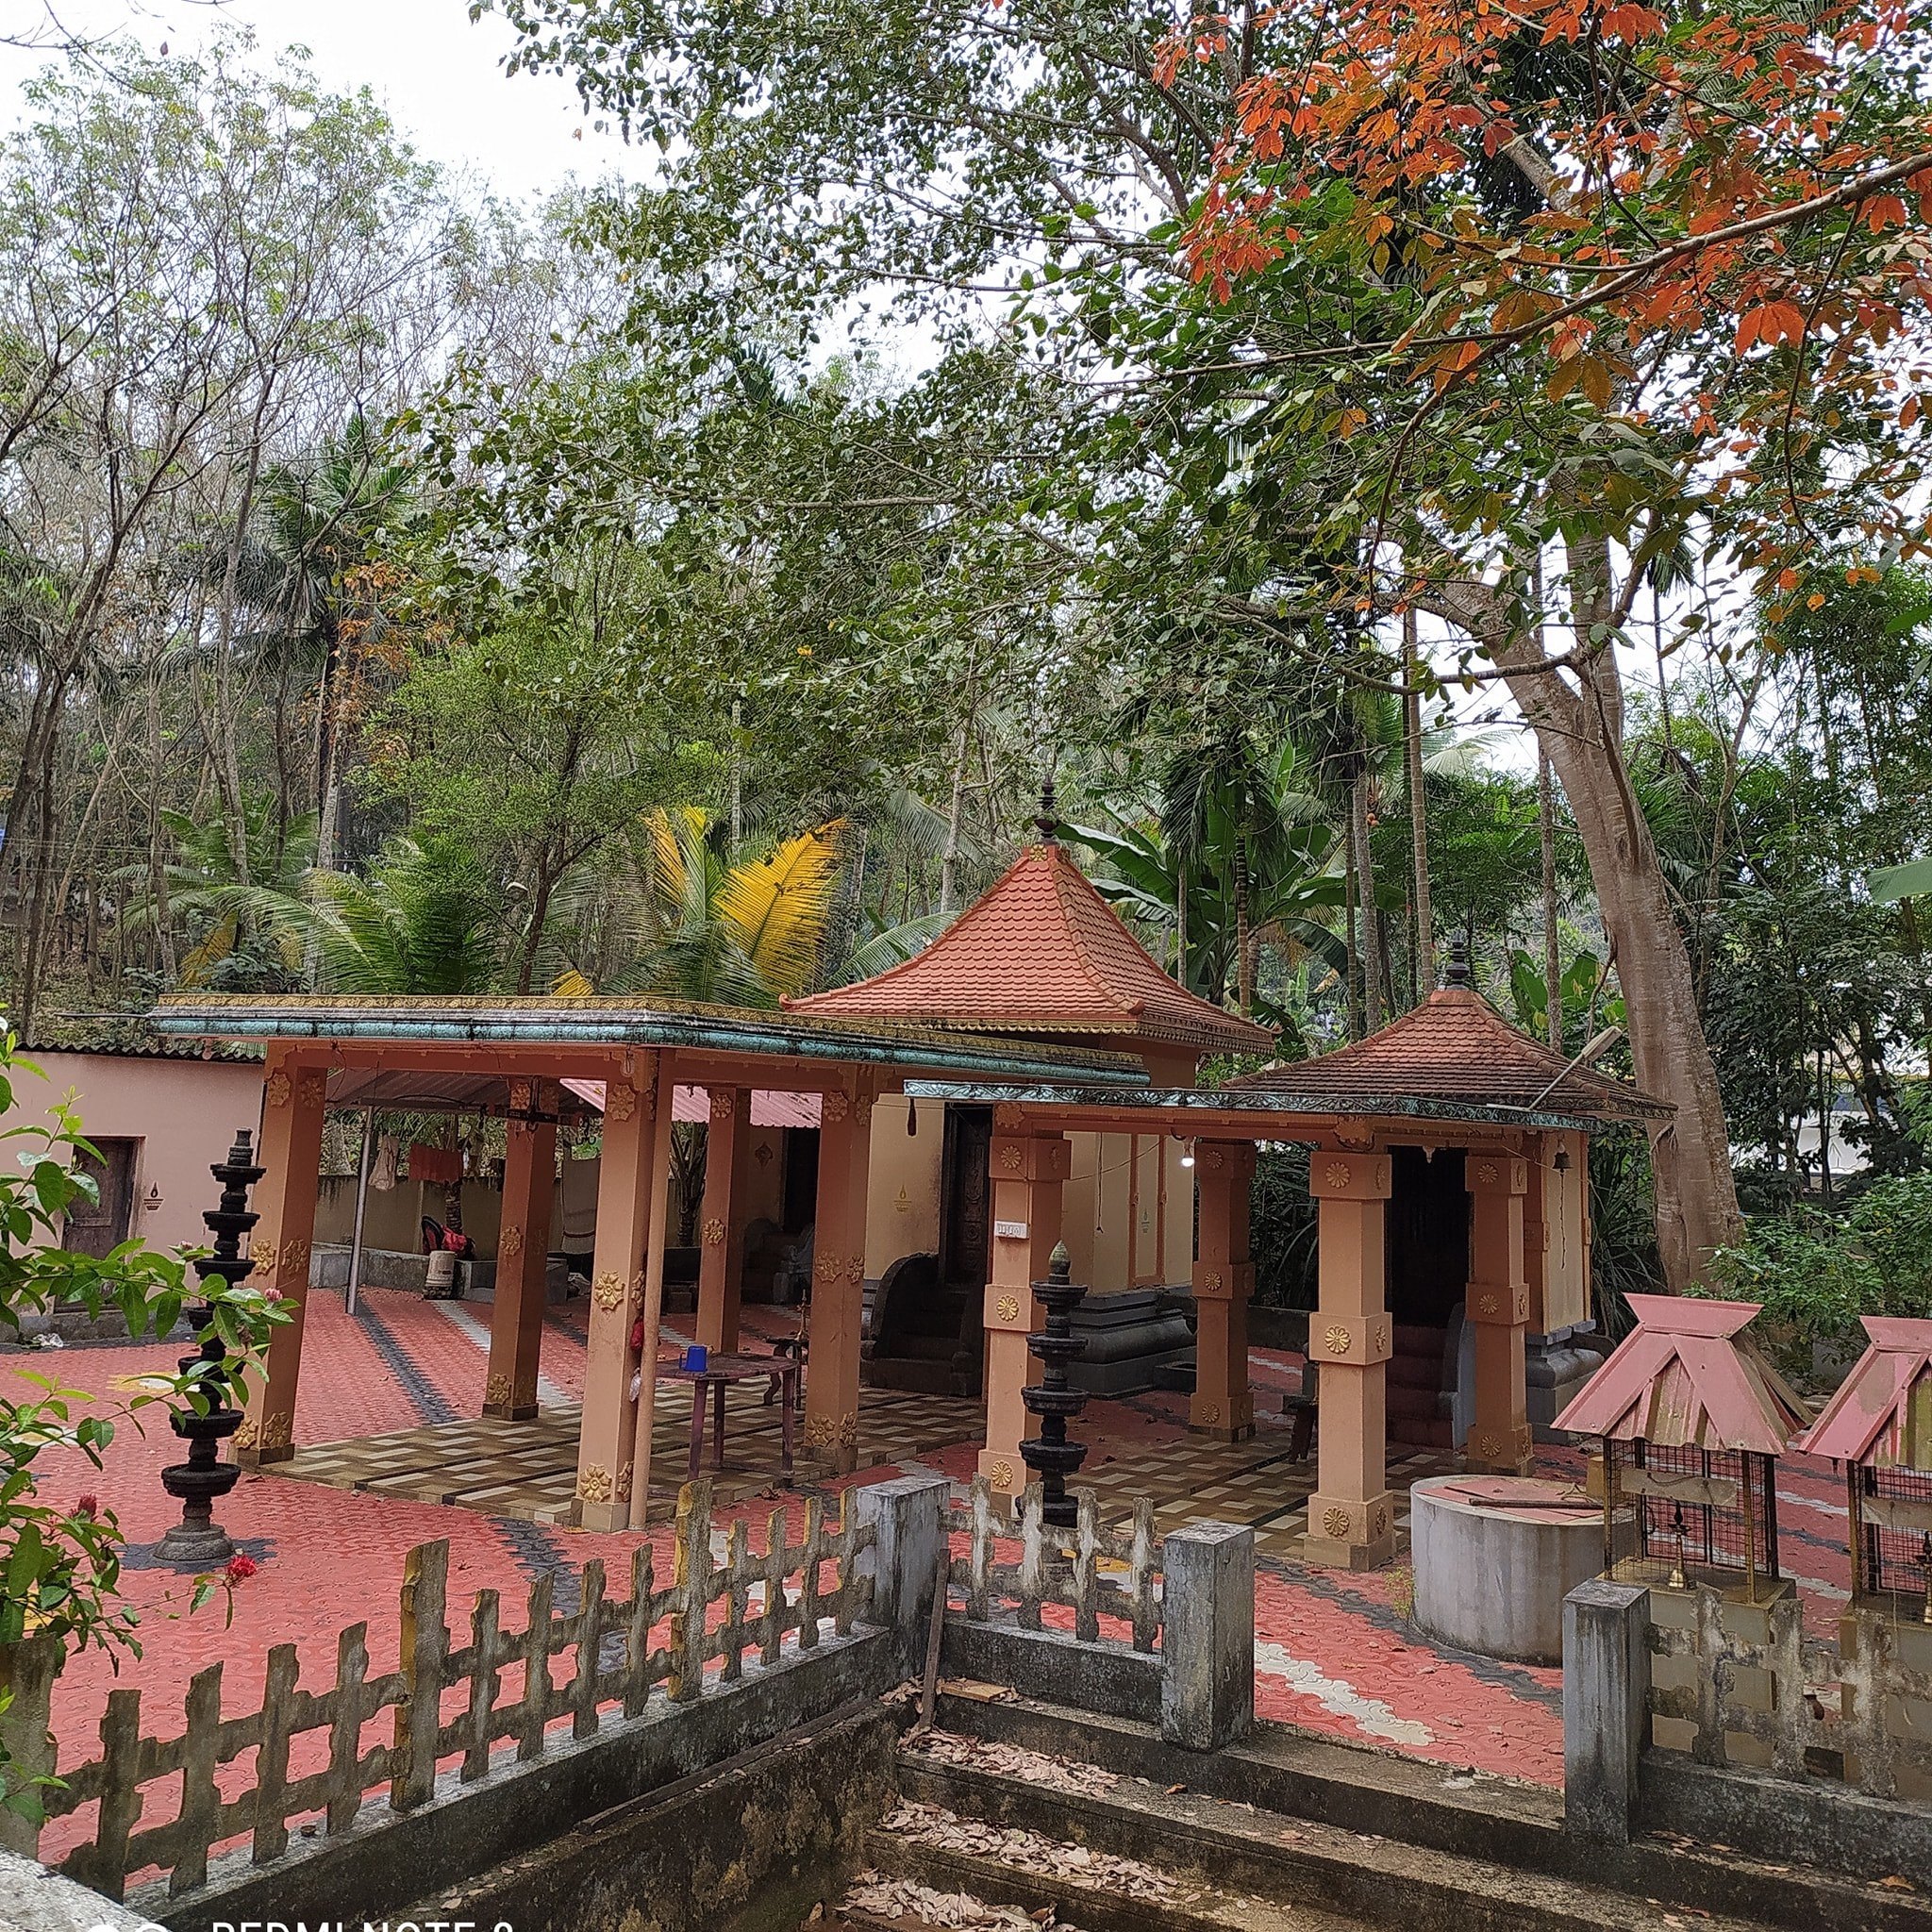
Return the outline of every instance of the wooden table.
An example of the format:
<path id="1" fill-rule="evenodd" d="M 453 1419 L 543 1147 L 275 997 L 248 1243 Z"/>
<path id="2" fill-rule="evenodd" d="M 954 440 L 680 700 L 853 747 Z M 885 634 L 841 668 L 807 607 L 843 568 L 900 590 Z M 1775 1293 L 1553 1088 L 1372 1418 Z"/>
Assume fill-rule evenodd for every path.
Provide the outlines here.
<path id="1" fill-rule="evenodd" d="M 687 1477 L 693 1480 L 701 1474 L 707 1403 L 711 1403 L 713 1421 L 713 1467 L 722 1471 L 724 1465 L 725 1420 L 725 1390 L 732 1385 L 764 1378 L 779 1395 L 781 1427 L 781 1473 L 790 1475 L 793 1465 L 794 1432 L 800 1368 L 798 1362 L 782 1356 L 713 1355 L 702 1371 L 691 1371 L 675 1362 L 658 1366 L 657 1379 L 690 1382 L 694 1390 Z"/>

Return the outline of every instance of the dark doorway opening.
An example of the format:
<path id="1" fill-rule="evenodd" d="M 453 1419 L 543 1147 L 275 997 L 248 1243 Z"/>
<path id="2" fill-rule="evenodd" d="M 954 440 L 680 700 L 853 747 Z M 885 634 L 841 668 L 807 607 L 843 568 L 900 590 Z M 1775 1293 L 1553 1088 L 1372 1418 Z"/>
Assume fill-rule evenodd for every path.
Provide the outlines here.
<path id="1" fill-rule="evenodd" d="M 815 1224 L 820 1139 L 816 1128 L 789 1128 L 783 1134 L 782 1232 L 793 1236 Z"/>
<path id="2" fill-rule="evenodd" d="M 1388 1305 L 1392 1318 L 1392 1351 L 1387 1376 L 1388 1426 L 1391 1440 L 1436 1449 L 1453 1447 L 1461 1306 L 1467 1291 L 1470 1216 L 1462 1150 L 1441 1148 L 1429 1158 L 1421 1148 L 1391 1149 L 1391 1194 L 1385 1219 Z"/>

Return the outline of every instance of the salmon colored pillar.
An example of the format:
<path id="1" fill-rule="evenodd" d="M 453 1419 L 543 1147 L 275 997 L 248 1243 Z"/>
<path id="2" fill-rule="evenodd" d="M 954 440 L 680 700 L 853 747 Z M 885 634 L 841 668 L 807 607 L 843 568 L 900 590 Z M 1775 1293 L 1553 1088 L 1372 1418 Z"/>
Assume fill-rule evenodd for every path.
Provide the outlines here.
<path id="1" fill-rule="evenodd" d="M 1046 1278 L 1052 1252 L 1062 1235 L 1062 1191 L 1071 1166 L 1071 1147 L 1064 1136 L 994 1133 L 990 1151 L 993 1223 L 990 1281 L 986 1290 L 984 1381 L 988 1436 L 976 1468 L 995 1491 L 1010 1497 L 1024 1489 L 1028 1475 L 1018 1448 L 1032 1424 L 1021 1395 L 1031 1375 L 1027 1336 L 1040 1323 L 1031 1284 Z"/>
<path id="2" fill-rule="evenodd" d="M 651 1212 L 651 1162 L 656 1144 L 658 1055 L 626 1056 L 627 1071 L 613 1066 L 606 1081 L 584 1398 L 575 1493 L 578 1522 L 584 1528 L 606 1532 L 627 1527 L 632 1486 L 633 1413 L 628 1390 L 639 1358 L 628 1340 L 638 1314 Z M 670 1112 L 669 1089 L 663 1093 L 663 1111 Z"/>
<path id="3" fill-rule="evenodd" d="M 744 1230 L 742 1210 L 751 1141 L 750 1120 L 751 1090 L 740 1088 L 717 1088 L 710 1091 L 704 1192 L 701 1214 L 701 1252 L 695 1340 L 716 1354 L 733 1354 L 739 1347 Z"/>
<path id="4" fill-rule="evenodd" d="M 1201 1142 L 1196 1145 L 1194 1175 L 1199 1205 L 1198 1257 L 1191 1273 L 1197 1320 L 1195 1389 L 1190 1404 L 1190 1429 L 1224 1441 L 1242 1441 L 1254 1434 L 1254 1406 L 1248 1364 L 1248 1306 L 1256 1281 L 1250 1248 L 1251 1193 L 1257 1156 L 1252 1142 Z"/>
<path id="5" fill-rule="evenodd" d="M 828 1462 L 835 1474 L 858 1467 L 858 1425 L 867 1197 L 873 1106 L 871 1088 L 860 1075 L 823 1094 L 814 1239 L 813 1284 L 803 1440 L 807 1452 Z"/>
<path id="6" fill-rule="evenodd" d="M 634 1530 L 646 1524 L 657 1384 L 656 1368 L 659 1340 L 671 1201 L 671 1168 L 675 1125 L 675 1077 L 673 1055 L 660 1052 L 658 1068 L 657 1106 L 647 1131 L 644 1251 L 636 1314 L 643 1328 L 639 1351 L 640 1391 L 630 1413 L 631 1455 L 620 1471 L 619 1491 L 628 1488 L 628 1521 Z"/>
<path id="7" fill-rule="evenodd" d="M 1474 1414 L 1465 1445 L 1465 1467 L 1487 1473 L 1526 1474 L 1531 1466 L 1531 1434 L 1526 1412 L 1525 1341 L 1530 1312 L 1530 1293 L 1525 1273 L 1525 1202 L 1528 1187 L 1528 1162 L 1511 1152 L 1471 1149 L 1465 1159 L 1466 1186 L 1471 1198 L 1471 1264 L 1465 1312 L 1474 1327 Z"/>
<path id="8" fill-rule="evenodd" d="M 515 1079 L 509 1083 L 510 1109 L 508 1124 L 502 1213 L 483 1415 L 501 1420 L 527 1420 L 539 1413 L 537 1390 L 547 1289 L 547 1254 L 556 1175 L 557 1119 L 559 1096 L 555 1083 Z"/>
<path id="9" fill-rule="evenodd" d="M 248 1282 L 288 1302 L 293 1319 L 275 1330 L 266 1355 L 266 1378 L 250 1381 L 245 1419 L 233 1439 L 239 1465 L 251 1469 L 291 1458 L 319 1176 L 326 1081 L 325 1069 L 298 1065 L 290 1048 L 273 1044 L 268 1051 L 258 1159 L 265 1172 L 253 1195 L 258 1218 L 250 1240 L 255 1267 Z"/>
<path id="10" fill-rule="evenodd" d="M 1308 1562 L 1354 1570 L 1374 1568 L 1393 1558 L 1394 1504 L 1386 1481 L 1386 1365 L 1391 1353 L 1392 1326 L 1385 1303 L 1385 1208 L 1392 1186 L 1388 1155 L 1317 1148 L 1310 1154 L 1310 1191 L 1318 1202 L 1318 1307 L 1309 1324 L 1309 1361 L 1320 1365 L 1318 1486 L 1308 1504 L 1309 1531 L 1302 1553 Z"/>

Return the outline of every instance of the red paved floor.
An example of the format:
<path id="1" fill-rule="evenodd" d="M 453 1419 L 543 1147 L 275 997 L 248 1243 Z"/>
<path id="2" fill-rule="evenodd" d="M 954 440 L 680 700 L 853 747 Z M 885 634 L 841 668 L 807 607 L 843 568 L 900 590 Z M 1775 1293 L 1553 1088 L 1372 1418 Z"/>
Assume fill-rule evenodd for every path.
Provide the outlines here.
<path id="1" fill-rule="evenodd" d="M 72 1661 L 58 1690 L 56 1730 L 68 1759 L 91 1755 L 107 1691 L 118 1682 L 142 1688 L 147 1728 L 169 1731 L 191 1675 L 217 1657 L 225 1661 L 224 1704 L 235 1710 L 258 1698 L 270 1646 L 296 1641 L 308 1684 L 332 1675 L 337 1632 L 366 1619 L 374 1670 L 391 1667 L 396 1651 L 396 1598 L 406 1553 L 423 1541 L 450 1539 L 450 1623 L 463 1628 L 478 1589 L 503 1592 L 506 1622 L 521 1627 L 523 1595 L 538 1571 L 603 1557 L 620 1591 L 640 1536 L 558 1531 L 455 1509 L 322 1488 L 268 1474 L 245 1475 L 218 1515 L 261 1566 L 234 1591 L 232 1627 L 224 1628 L 222 1602 L 189 1615 L 190 1582 L 170 1570 L 128 1569 L 125 1595 L 142 1613 L 142 1657 L 120 1665 L 93 1653 Z M 1407 1569 L 1355 1576 L 1269 1562 L 1257 1584 L 1257 1706 L 1263 1716 L 1475 1769 L 1557 1784 L 1561 1775 L 1559 1673 L 1493 1662 L 1435 1646 L 1408 1625 Z M 485 1366 L 479 1324 L 452 1321 L 446 1306 L 375 1291 L 367 1322 L 346 1317 L 337 1297 L 318 1293 L 310 1304 L 296 1440 L 308 1444 L 478 1412 Z M 1783 1465 L 1779 1488 L 1784 1569 L 1802 1579 L 1817 1634 L 1828 1634 L 1849 1581 L 1840 1491 L 1828 1468 L 1795 1459 Z M 165 1426 L 121 1434 L 98 1475 L 76 1456 L 46 1465 L 45 1491 L 63 1503 L 91 1492 L 117 1513 L 135 1559 L 175 1516 L 157 1474 L 179 1450 Z M 1125 1444 L 1184 1437 L 1184 1398 L 1158 1394 L 1091 1405 L 1082 1424 L 1097 1462 Z M 95 1392 L 175 1349 L 150 1345 L 91 1345 L 8 1358 L 0 1369 L 29 1368 Z M 546 1329 L 542 1374 L 565 1395 L 582 1392 L 581 1310 L 556 1318 Z M 963 1442 L 924 1461 L 959 1483 L 971 1474 L 975 1445 Z M 1256 1354 L 1256 1381 L 1287 1388 L 1299 1380 L 1292 1358 Z M 1580 1455 L 1544 1451 L 1549 1472 L 1580 1473 Z M 663 1576 L 670 1531 L 653 1533 Z M 753 1502 L 745 1511 L 758 1527 L 771 1505 Z M 747 1310 L 755 1326 L 792 1317 Z M 874 1469 L 851 1480 L 875 1480 L 894 1471 Z"/>

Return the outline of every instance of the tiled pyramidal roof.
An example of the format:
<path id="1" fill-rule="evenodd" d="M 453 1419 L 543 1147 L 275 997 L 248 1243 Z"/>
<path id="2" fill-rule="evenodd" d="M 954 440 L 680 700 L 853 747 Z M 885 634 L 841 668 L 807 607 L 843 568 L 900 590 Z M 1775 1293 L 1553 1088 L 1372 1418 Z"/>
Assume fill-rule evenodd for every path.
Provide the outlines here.
<path id="1" fill-rule="evenodd" d="M 1625 1441 L 1641 1441 L 1664 1446 L 1783 1455 L 1807 1412 L 1741 1331 L 1760 1309 L 1757 1304 L 1665 1295 L 1630 1295 L 1627 1301 L 1639 1323 L 1553 1424 L 1559 1430 Z"/>
<path id="2" fill-rule="evenodd" d="M 1514 1027 L 1471 987 L 1451 984 L 1437 991 L 1424 1003 L 1361 1041 L 1313 1058 L 1263 1070 L 1227 1082 L 1228 1091 L 1271 1090 L 1332 1103 L 1339 1110 L 1374 1114 L 1389 1100 L 1422 1099 L 1470 1105 L 1510 1106 L 1592 1120 L 1635 1121 L 1668 1118 L 1673 1108 L 1622 1082 L 1570 1063 L 1552 1049 Z"/>
<path id="3" fill-rule="evenodd" d="M 1026 849 L 1009 870 L 921 954 L 866 980 L 784 1002 L 788 1010 L 804 1015 L 907 1022 L 924 1025 L 1030 1036 L 1077 1034 L 1137 1040 L 1206 1051 L 1268 1051 L 1274 1035 L 1191 993 L 1161 970 L 1060 846 L 1049 841 Z"/>
<path id="4" fill-rule="evenodd" d="M 1793 1446 L 1806 1452 L 1865 1466 L 1932 1472 L 1932 1319 L 1865 1316 L 1860 1318 L 1869 1339 L 1868 1348 L 1810 1428 Z"/>

